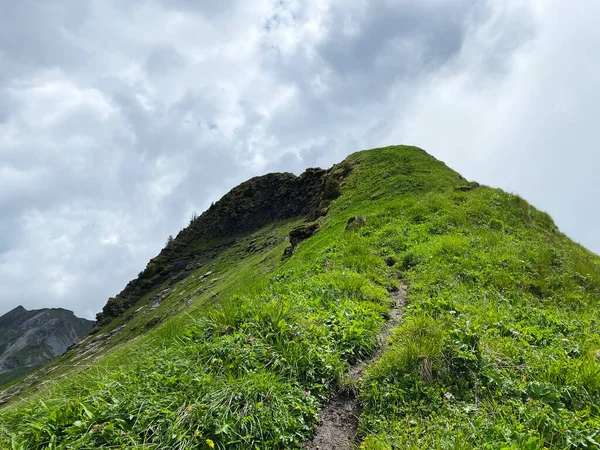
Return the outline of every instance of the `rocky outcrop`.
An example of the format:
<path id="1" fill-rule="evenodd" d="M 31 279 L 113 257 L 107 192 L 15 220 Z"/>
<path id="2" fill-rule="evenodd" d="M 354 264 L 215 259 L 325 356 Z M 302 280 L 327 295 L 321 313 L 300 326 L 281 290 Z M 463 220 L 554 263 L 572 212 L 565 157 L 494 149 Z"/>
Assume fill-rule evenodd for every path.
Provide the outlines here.
<path id="1" fill-rule="evenodd" d="M 4 384 L 25 374 L 29 371 L 64 353 L 70 345 L 78 341 L 89 333 L 93 326 L 94 322 L 89 320 L 76 317 L 72 311 L 59 308 L 34 310 L 29 311 L 19 306 L 0 317 L 0 385 Z"/>
<path id="2" fill-rule="evenodd" d="M 192 220 L 189 226 L 179 232 L 146 267 L 135 280 L 130 281 L 120 294 L 108 300 L 101 313 L 97 315 L 97 326 L 93 332 L 97 332 L 116 317 L 122 316 L 127 309 L 148 293 L 167 281 L 172 285 L 187 277 L 194 271 L 213 259 L 220 252 L 236 243 L 238 238 L 246 233 L 255 231 L 268 224 L 296 217 L 304 217 L 310 221 L 326 214 L 329 204 L 340 195 L 343 180 L 353 169 L 348 163 L 341 163 L 327 170 L 317 168 L 307 169 L 300 177 L 290 173 L 273 173 L 251 179 L 234 188 L 200 216 Z"/>
<path id="3" fill-rule="evenodd" d="M 358 230 L 366 225 L 366 218 L 362 216 L 352 216 L 354 217 L 350 217 L 345 228 L 345 231 L 354 231 Z"/>
<path id="4" fill-rule="evenodd" d="M 290 246 L 285 249 L 284 256 L 288 257 L 291 256 L 298 244 L 302 241 L 312 236 L 318 229 L 320 225 L 316 222 L 312 222 L 314 223 L 304 224 L 299 226 L 293 229 L 289 234 Z"/>

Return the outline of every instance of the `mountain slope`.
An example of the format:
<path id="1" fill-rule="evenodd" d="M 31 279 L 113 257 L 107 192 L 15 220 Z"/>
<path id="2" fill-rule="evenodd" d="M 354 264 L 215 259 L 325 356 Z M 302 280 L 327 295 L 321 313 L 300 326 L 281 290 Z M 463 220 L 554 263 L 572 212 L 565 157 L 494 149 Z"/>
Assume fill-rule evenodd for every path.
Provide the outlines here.
<path id="1" fill-rule="evenodd" d="M 94 323 L 86 319 L 78 318 L 70 311 L 58 308 L 54 309 L 27 310 L 21 306 L 18 307 L 0 317 L 0 386 L 9 382 L 29 372 L 57 356 L 61 355 L 73 344 L 89 333 Z"/>
<path id="2" fill-rule="evenodd" d="M 105 325 L 117 317 L 152 289 L 167 280 L 180 280 L 216 256 L 216 252 L 232 244 L 231 239 L 244 233 L 256 230 L 267 224 L 298 216 L 316 216 L 319 205 L 325 208 L 329 197 L 336 197 L 327 184 L 337 176 L 343 176 L 343 173 L 318 169 L 309 169 L 299 177 L 289 173 L 275 173 L 253 178 L 233 189 L 177 235 L 148 265 L 138 278 L 130 282 L 118 296 L 109 300 L 97 318 L 99 326 Z"/>
<path id="3" fill-rule="evenodd" d="M 263 219 L 246 228 L 221 227 L 218 235 L 200 236 L 192 225 L 171 243 L 179 256 L 210 248 L 210 259 L 187 262 L 181 271 L 169 270 L 125 302 L 84 346 L 103 335 L 120 343 L 91 357 L 85 356 L 46 375 L 47 389 L 11 405 L 0 415 L 0 445 L 15 448 L 92 448 L 107 446 L 130 448 L 300 448 L 314 432 L 324 403 L 339 392 L 357 396 L 362 406 L 356 439 L 361 448 L 528 448 L 598 448 L 597 433 L 600 428 L 600 332 L 600 259 L 560 233 L 548 215 L 535 209 L 519 197 L 470 182 L 418 148 L 397 146 L 356 153 L 346 159 L 332 182 L 322 177 L 310 208 L 294 210 L 280 217 L 269 211 L 269 201 L 256 210 Z M 390 292 L 399 288 L 399 280 L 407 286 L 406 305 L 400 325 L 392 333 L 380 359 L 365 369 L 360 379 L 345 376 L 349 369 L 374 354 L 392 306 Z M 225 211 L 238 213 L 219 217 L 247 217 L 237 198 Z M 174 267 L 178 257 L 168 257 L 165 249 L 165 267 Z"/>

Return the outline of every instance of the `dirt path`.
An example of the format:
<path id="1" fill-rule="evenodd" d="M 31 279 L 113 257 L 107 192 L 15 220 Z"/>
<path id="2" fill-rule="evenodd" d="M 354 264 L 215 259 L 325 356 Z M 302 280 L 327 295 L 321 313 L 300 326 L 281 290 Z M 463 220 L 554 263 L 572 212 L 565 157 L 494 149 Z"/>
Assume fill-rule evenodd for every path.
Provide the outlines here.
<path id="1" fill-rule="evenodd" d="M 350 393 L 340 393 L 328 403 L 321 413 L 321 421 L 315 435 L 312 439 L 305 442 L 304 448 L 308 450 L 352 450 L 356 445 L 356 436 L 361 408 L 355 396 Z M 389 313 L 390 317 L 379 336 L 377 349 L 371 357 L 350 368 L 346 376 L 357 382 L 361 379 L 367 367 L 380 359 L 388 344 L 388 340 L 391 336 L 392 330 L 400 323 L 405 303 L 406 287 L 401 284 L 399 290 L 392 293 L 394 304 Z"/>

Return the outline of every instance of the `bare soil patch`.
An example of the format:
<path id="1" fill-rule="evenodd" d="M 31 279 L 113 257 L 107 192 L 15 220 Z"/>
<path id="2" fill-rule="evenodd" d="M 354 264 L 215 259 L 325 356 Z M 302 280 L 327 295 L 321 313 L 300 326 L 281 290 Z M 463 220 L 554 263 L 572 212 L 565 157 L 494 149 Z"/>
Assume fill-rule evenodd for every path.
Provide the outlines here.
<path id="1" fill-rule="evenodd" d="M 350 450 L 356 446 L 356 436 L 361 408 L 356 396 L 348 392 L 342 392 L 335 397 L 326 405 L 321 414 L 321 422 L 313 438 L 305 442 L 304 448 L 308 450 Z M 393 330 L 400 322 L 405 304 L 406 288 L 402 283 L 399 289 L 391 294 L 394 301 L 394 304 L 389 313 L 389 318 L 379 336 L 377 349 L 369 359 L 362 361 L 349 369 L 347 376 L 352 380 L 358 382 L 362 377 L 366 368 L 378 360 L 386 349 Z"/>

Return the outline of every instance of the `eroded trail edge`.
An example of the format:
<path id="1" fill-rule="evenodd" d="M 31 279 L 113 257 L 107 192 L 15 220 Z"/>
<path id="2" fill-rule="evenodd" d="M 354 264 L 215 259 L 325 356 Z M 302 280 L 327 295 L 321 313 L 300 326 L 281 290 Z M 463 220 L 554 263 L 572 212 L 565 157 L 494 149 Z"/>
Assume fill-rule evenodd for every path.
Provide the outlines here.
<path id="1" fill-rule="evenodd" d="M 351 450 L 355 445 L 361 407 L 355 396 L 350 393 L 344 392 L 339 394 L 330 401 L 321 412 L 321 421 L 313 438 L 305 442 L 304 448 L 308 450 Z M 346 376 L 357 383 L 361 379 L 367 367 L 380 359 L 387 346 L 393 329 L 400 324 L 405 304 L 406 286 L 400 283 L 399 289 L 391 293 L 391 297 L 394 301 L 393 305 L 389 312 L 389 317 L 378 337 L 378 344 L 376 350 L 372 356 L 350 368 Z"/>

